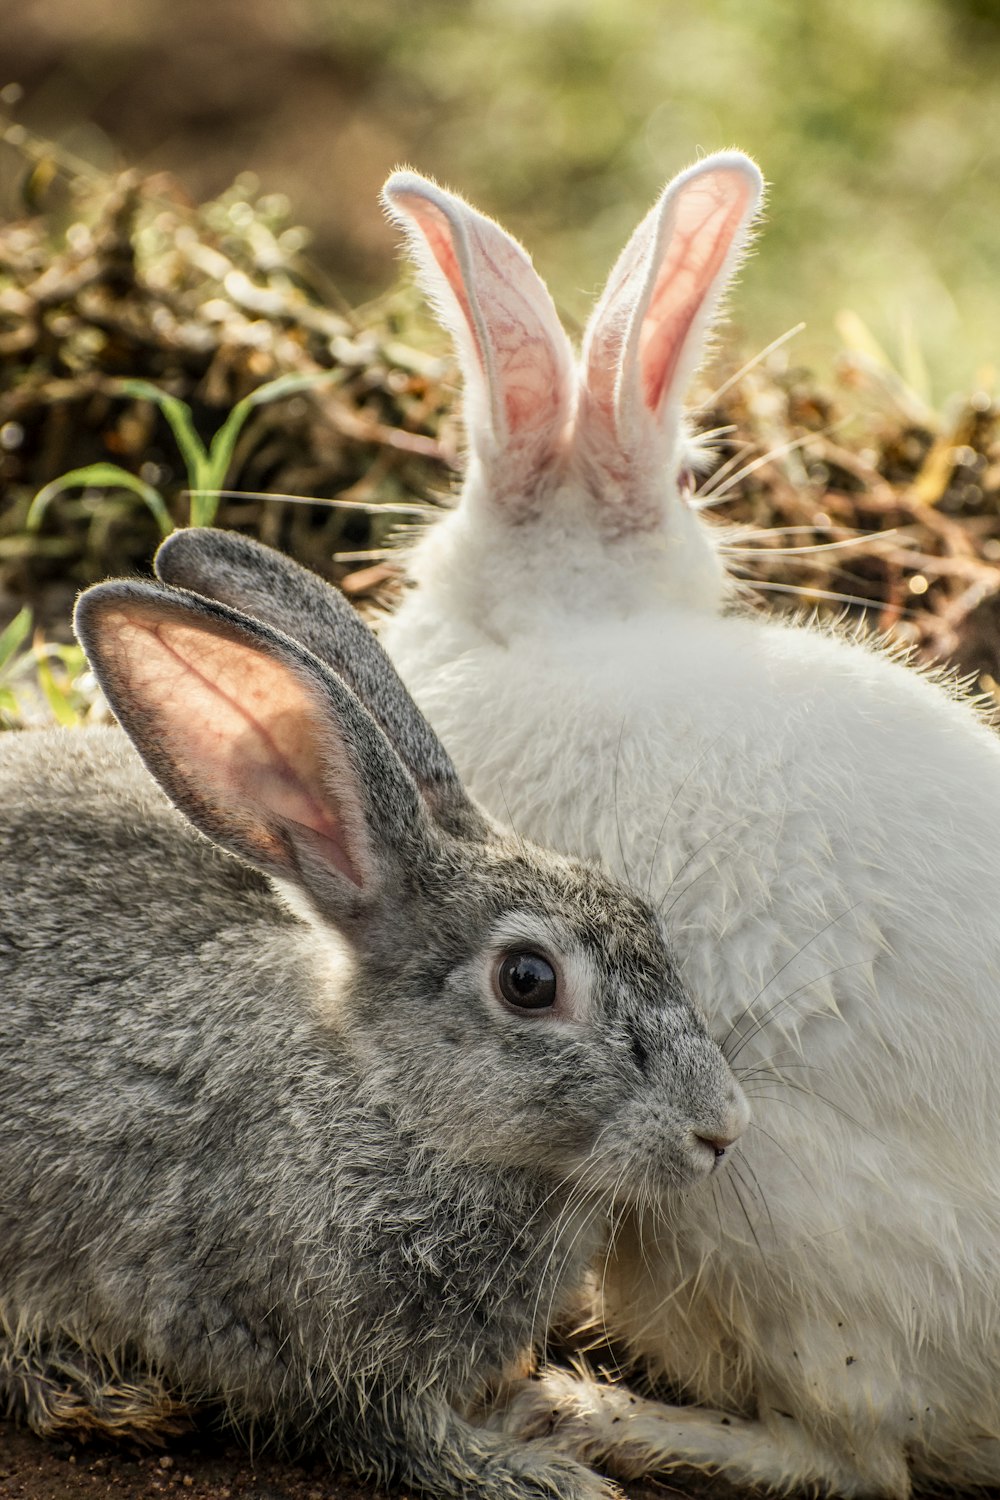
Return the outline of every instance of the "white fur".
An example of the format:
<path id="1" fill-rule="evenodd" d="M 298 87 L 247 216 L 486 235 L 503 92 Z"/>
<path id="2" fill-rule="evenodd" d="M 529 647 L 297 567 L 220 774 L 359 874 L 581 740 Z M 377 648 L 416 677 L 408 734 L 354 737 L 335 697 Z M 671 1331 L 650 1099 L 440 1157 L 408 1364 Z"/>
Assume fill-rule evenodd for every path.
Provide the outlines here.
<path id="1" fill-rule="evenodd" d="M 819 630 L 725 612 L 728 585 L 708 528 L 681 502 L 676 485 L 679 399 L 756 204 L 756 169 L 736 152 L 705 160 L 672 184 L 623 257 L 638 264 L 632 308 L 606 293 L 586 344 L 618 352 L 615 370 L 583 370 L 552 410 L 578 415 L 527 477 L 513 506 L 488 483 L 501 459 L 477 404 L 461 505 L 417 543 L 411 564 L 415 584 L 382 638 L 475 796 L 523 833 L 563 851 L 595 858 L 656 898 L 684 976 L 744 1078 L 755 1118 L 732 1167 L 686 1198 L 669 1222 L 624 1225 L 604 1282 L 607 1323 L 698 1409 L 636 1402 L 619 1389 L 553 1375 L 525 1395 L 508 1419 L 530 1431 L 548 1423 L 567 1447 L 628 1474 L 689 1463 L 776 1489 L 816 1484 L 839 1494 L 905 1496 L 913 1479 L 1000 1484 L 1000 743 L 965 701 L 875 649 Z M 635 344 L 600 325 L 610 304 L 619 329 L 639 323 L 659 264 L 694 284 L 694 315 L 660 357 L 672 376 L 654 408 L 657 370 L 636 376 Z M 721 261 L 698 250 L 699 213 L 688 213 L 693 250 L 670 241 L 689 184 L 735 195 Z M 465 267 L 465 294 L 490 337 L 490 303 L 473 258 Z"/>

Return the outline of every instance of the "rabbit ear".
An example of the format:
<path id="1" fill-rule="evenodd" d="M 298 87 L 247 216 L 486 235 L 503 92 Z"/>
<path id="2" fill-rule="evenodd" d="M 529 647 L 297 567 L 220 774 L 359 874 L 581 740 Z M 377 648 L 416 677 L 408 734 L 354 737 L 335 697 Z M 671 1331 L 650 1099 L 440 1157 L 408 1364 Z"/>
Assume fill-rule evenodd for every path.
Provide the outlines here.
<path id="1" fill-rule="evenodd" d="M 740 152 L 716 153 L 676 177 L 634 234 L 616 264 L 587 329 L 583 353 L 584 375 L 581 426 L 589 452 L 607 451 L 612 468 L 630 471 L 640 492 L 647 469 L 659 470 L 665 453 L 675 445 L 685 388 L 702 356 L 706 333 L 722 293 L 743 254 L 764 185 L 756 165 Z M 638 525 L 648 502 L 644 495 L 625 493 L 624 502 L 635 509 Z"/>
<path id="2" fill-rule="evenodd" d="M 98 584 L 78 599 L 74 624 L 109 702 L 152 774 L 179 808 L 209 838 L 268 874 L 293 883 L 317 911 L 357 941 L 376 918 L 398 922 L 421 860 L 431 860 L 434 846 L 427 807 L 392 746 L 350 690 L 307 652 L 276 632 L 220 605 L 145 583 Z"/>
<path id="3" fill-rule="evenodd" d="M 465 380 L 466 423 L 471 448 L 486 468 L 491 497 L 509 501 L 525 491 L 561 448 L 575 402 L 575 360 L 548 292 L 521 246 L 496 224 L 427 179 L 410 172 L 397 172 L 387 180 L 382 199 L 389 216 L 403 228 L 426 290 L 456 342 Z"/>
<path id="4" fill-rule="evenodd" d="M 307 649 L 345 681 L 376 720 L 443 823 L 458 812 L 464 828 L 470 805 L 449 757 L 407 691 L 385 651 L 340 590 L 280 552 L 236 533 L 202 527 L 175 531 L 161 545 L 153 563 L 158 577 L 165 583 L 220 602 L 278 630 Z"/>

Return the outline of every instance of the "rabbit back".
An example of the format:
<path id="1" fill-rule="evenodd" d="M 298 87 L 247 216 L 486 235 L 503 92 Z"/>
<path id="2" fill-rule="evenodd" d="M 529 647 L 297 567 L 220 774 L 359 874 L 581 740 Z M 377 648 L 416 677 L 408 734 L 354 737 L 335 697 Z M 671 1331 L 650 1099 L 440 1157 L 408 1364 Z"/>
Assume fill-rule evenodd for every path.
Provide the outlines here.
<path id="1" fill-rule="evenodd" d="M 247 1363 L 226 1346 L 255 1324 L 267 1329 L 266 1309 L 251 1306 L 268 1262 L 282 1260 L 267 1231 L 282 1221 L 254 1211 L 255 1194 L 266 1194 L 276 1213 L 287 1187 L 295 1224 L 316 1195 L 303 1194 L 304 1144 L 291 1139 L 293 1101 L 281 1101 L 287 1077 L 330 1083 L 316 1078 L 316 1053 L 302 1043 L 311 1025 L 293 952 L 304 931 L 258 875 L 197 835 L 150 780 L 121 731 L 10 737 L 0 747 L 4 832 L 3 899 L 13 935 L 1 962 L 6 1003 L 3 1055 L 6 1156 L 0 1283 L 4 1322 L 30 1339 L 43 1340 L 64 1329 L 86 1347 L 112 1353 L 137 1344 L 148 1362 L 170 1371 L 178 1387 L 196 1393 L 224 1388 L 227 1367 L 247 1381 Z M 256 1378 L 265 1377 L 268 1353 L 262 1348 Z"/>
<path id="2" fill-rule="evenodd" d="M 536 628 L 542 607 L 522 634 L 464 633 L 459 650 L 447 627 L 430 637 L 408 627 L 405 603 L 386 640 L 399 669 L 483 805 L 552 846 L 596 859 L 658 903 L 681 969 L 751 1098 L 755 1119 L 741 1153 L 748 1166 L 712 1198 L 687 1199 L 666 1234 L 637 1219 L 626 1222 L 605 1287 L 605 1318 L 668 1383 L 710 1410 L 789 1413 L 829 1455 L 788 1479 L 836 1475 L 845 1441 L 856 1456 L 853 1482 L 900 1494 L 909 1484 L 899 1442 L 923 1474 L 995 1481 L 997 1455 L 969 1436 L 996 1428 L 995 1361 L 1000 1337 L 992 1247 L 1000 1230 L 1000 1154 L 988 1057 L 1000 1056 L 1000 943 L 993 896 L 1000 883 L 1000 744 L 966 701 L 869 647 L 776 621 L 664 611 Z"/>
<path id="3" fill-rule="evenodd" d="M 500 641 L 484 630 L 449 659 L 453 638 L 442 629 L 437 652 L 420 630 L 408 631 L 405 607 L 383 633 L 402 672 L 479 800 L 554 847 L 593 857 L 654 899 L 683 957 L 686 976 L 721 1028 L 735 1023 L 755 994 L 801 948 L 789 978 L 838 958 L 841 966 L 867 956 L 869 973 L 835 975 L 845 1008 L 852 986 L 860 996 L 849 1028 L 832 1027 L 825 1052 L 835 1053 L 838 1033 L 898 1034 L 897 1045 L 924 1058 L 932 1097 L 936 1046 L 946 1051 L 1000 1035 L 1000 1008 L 993 999 L 992 892 L 1000 875 L 1000 742 L 969 703 L 872 647 L 774 621 L 661 611 L 623 621 L 574 619 L 559 632 L 536 622 Z M 815 989 L 769 1023 L 779 1032 L 796 1033 L 824 1006 Z M 890 954 L 902 995 L 874 1006 L 860 999 Z M 754 1057 L 773 1037 L 764 1032 L 746 1047 Z M 952 1031 L 963 1014 L 971 1023 L 960 1039 Z M 876 1057 L 867 1052 L 856 1060 L 879 1071 Z"/>

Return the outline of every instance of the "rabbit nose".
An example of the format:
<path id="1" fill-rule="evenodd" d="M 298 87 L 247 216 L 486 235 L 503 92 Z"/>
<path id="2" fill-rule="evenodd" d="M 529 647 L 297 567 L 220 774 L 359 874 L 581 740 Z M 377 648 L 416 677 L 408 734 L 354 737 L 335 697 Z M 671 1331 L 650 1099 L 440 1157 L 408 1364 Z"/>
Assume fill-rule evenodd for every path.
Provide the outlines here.
<path id="1" fill-rule="evenodd" d="M 717 1161 L 725 1155 L 727 1149 L 738 1139 L 738 1135 L 728 1136 L 714 1136 L 696 1135 L 696 1139 L 714 1152 Z"/>

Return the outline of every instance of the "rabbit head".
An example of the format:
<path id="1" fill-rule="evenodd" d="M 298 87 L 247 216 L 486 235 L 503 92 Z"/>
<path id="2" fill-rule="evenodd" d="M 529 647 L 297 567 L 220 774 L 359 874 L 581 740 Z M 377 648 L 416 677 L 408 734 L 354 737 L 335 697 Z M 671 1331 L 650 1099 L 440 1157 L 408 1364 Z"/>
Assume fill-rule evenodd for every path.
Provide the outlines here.
<path id="1" fill-rule="evenodd" d="M 684 1188 L 708 1176 L 747 1120 L 743 1095 L 680 984 L 651 908 L 593 868 L 541 851 L 499 828 L 469 801 L 440 745 L 411 702 L 378 644 L 340 595 L 326 591 L 331 656 L 369 693 L 369 707 L 322 661 L 278 630 L 212 600 L 152 585 L 115 582 L 87 591 L 77 605 L 76 627 L 117 717 L 171 800 L 208 838 L 257 868 L 324 940 L 331 973 L 316 976 L 331 1025 L 363 1073 L 371 1098 L 392 1108 L 421 1139 L 459 1160 L 545 1172 L 627 1200 Z M 220 538 L 228 569 L 241 554 L 257 577 L 272 554 L 242 538 Z M 161 572 L 185 574 L 184 544 L 163 554 Z"/>
<path id="2" fill-rule="evenodd" d="M 418 585 L 449 595 L 451 615 L 462 613 L 504 638 L 506 622 L 544 608 L 557 591 L 561 609 L 629 608 L 645 600 L 717 608 L 724 593 L 725 575 L 709 533 L 685 500 L 690 478 L 681 404 L 721 296 L 746 247 L 762 191 L 761 174 L 750 159 L 737 151 L 710 156 L 672 180 L 624 249 L 589 322 L 578 363 L 558 320 L 554 305 L 525 252 L 505 231 L 454 195 L 410 171 L 390 176 L 382 195 L 388 213 L 404 230 L 423 283 L 457 346 L 464 378 L 469 461 L 461 503 L 417 545 L 411 570 Z M 552 556 L 561 559 L 553 578 Z"/>

